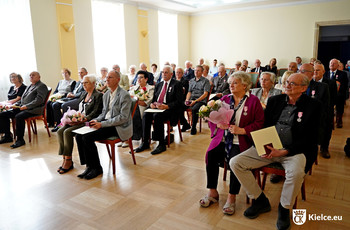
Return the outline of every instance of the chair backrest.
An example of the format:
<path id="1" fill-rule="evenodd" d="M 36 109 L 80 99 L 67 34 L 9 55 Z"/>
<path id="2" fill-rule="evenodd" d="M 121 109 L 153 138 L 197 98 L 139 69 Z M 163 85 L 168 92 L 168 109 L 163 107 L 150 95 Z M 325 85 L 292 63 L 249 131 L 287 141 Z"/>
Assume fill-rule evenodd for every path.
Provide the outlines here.
<path id="1" fill-rule="evenodd" d="M 282 75 L 289 69 L 285 68 L 282 68 L 278 70 L 278 73 L 276 77 L 280 76 L 284 76 Z"/>
<path id="2" fill-rule="evenodd" d="M 131 100 L 132 100 L 131 113 L 132 118 L 133 118 L 138 104 L 138 98 L 136 97 L 132 97 Z"/>
<path id="3" fill-rule="evenodd" d="M 228 76 L 231 70 L 230 68 L 226 68 L 226 74 L 228 74 Z"/>
<path id="4" fill-rule="evenodd" d="M 257 86 L 258 81 L 259 77 L 259 73 L 257 72 L 249 72 L 248 74 L 250 75 L 252 83 L 252 88 L 256 88 Z"/>
<path id="5" fill-rule="evenodd" d="M 50 87 L 48 87 L 48 91 L 47 95 L 45 99 L 45 105 L 43 111 L 43 116 L 46 117 L 46 109 L 48 100 L 50 95 L 52 91 L 52 88 Z"/>

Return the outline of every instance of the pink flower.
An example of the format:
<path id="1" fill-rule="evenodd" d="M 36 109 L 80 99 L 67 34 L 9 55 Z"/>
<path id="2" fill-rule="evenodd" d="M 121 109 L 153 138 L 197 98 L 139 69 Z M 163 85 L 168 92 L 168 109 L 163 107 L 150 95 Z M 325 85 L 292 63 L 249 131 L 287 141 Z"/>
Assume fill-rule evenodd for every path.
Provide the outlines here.
<path id="1" fill-rule="evenodd" d="M 73 117 L 72 120 L 72 122 L 77 122 L 77 118 Z"/>

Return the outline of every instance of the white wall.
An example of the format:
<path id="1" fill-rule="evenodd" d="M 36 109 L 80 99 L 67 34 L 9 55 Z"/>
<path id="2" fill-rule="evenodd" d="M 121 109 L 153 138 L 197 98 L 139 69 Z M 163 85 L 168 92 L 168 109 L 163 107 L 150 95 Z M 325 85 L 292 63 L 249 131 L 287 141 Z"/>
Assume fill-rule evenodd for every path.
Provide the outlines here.
<path id="1" fill-rule="evenodd" d="M 277 66 L 280 68 L 286 67 L 290 61 L 294 61 L 296 56 L 300 56 L 307 62 L 313 55 L 315 24 L 317 22 L 327 21 L 346 20 L 350 19 L 350 0 L 339 1 L 323 3 L 280 7 L 265 9 L 209 15 L 195 16 L 191 17 L 191 55 L 192 59 L 197 60 L 202 56 L 210 60 L 217 59 L 224 62 L 229 67 L 233 67 L 235 62 L 238 60 L 248 59 L 250 67 L 254 66 L 254 61 L 257 57 L 261 59 L 262 65 L 266 65 L 272 57 L 277 57 Z"/>
<path id="2" fill-rule="evenodd" d="M 191 37 L 192 33 L 190 21 L 191 21 L 189 16 L 179 14 L 178 17 L 178 60 L 177 67 L 181 67 L 184 68 L 186 64 L 184 64 L 186 60 L 192 60 L 193 63 L 196 63 L 197 61 L 190 59 L 194 56 L 192 55 L 191 54 Z"/>
<path id="3" fill-rule="evenodd" d="M 126 58 L 127 72 L 130 65 L 135 64 L 138 70 L 139 60 L 139 55 L 138 48 L 139 50 L 138 35 L 138 15 L 137 8 L 136 6 L 124 4 L 124 14 L 125 30 L 125 34 L 126 40 L 125 38 L 126 46 Z"/>
<path id="4" fill-rule="evenodd" d="M 61 69 L 59 41 L 56 13 L 56 5 L 55 0 L 30 0 L 31 13 L 32 19 L 33 29 L 33 33 L 35 48 L 37 65 L 38 71 L 41 75 L 41 80 L 50 87 L 55 88 L 57 84 L 58 80 L 62 78 L 60 73 Z"/>
<path id="5" fill-rule="evenodd" d="M 152 10 L 148 10 L 148 21 L 149 35 L 148 33 L 149 39 L 149 50 L 150 60 L 150 64 L 155 63 L 158 65 L 158 70 L 159 72 L 164 63 L 159 63 L 159 47 L 158 42 L 159 44 L 159 40 L 158 31 L 159 33 L 158 26 L 158 10 L 154 10 L 150 9 Z M 151 69 L 149 66 L 148 70 L 151 71 Z"/>
<path id="6" fill-rule="evenodd" d="M 73 0 L 73 10 L 75 27 L 75 31 L 77 58 L 77 63 L 78 67 L 84 67 L 88 70 L 89 74 L 93 74 L 97 73 L 96 70 L 94 49 L 93 34 L 92 20 L 91 1 L 87 0 Z M 108 32 L 106 30 L 106 35 Z"/>

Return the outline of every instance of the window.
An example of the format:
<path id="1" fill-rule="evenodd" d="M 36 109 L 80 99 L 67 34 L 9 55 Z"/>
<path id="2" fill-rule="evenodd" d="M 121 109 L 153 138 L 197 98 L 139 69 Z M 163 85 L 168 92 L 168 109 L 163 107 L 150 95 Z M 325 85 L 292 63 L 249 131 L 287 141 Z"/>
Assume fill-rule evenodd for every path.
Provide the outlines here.
<path id="1" fill-rule="evenodd" d="M 178 40 L 177 35 L 178 37 L 177 26 L 177 15 L 158 11 L 158 17 L 159 45 L 159 64 L 162 65 L 167 61 L 177 64 L 178 62 Z"/>
<path id="2" fill-rule="evenodd" d="M 1 25 L 0 48 L 1 52 L 0 57 L 1 68 L 0 69 L 0 101 L 7 100 L 7 93 L 11 84 L 9 80 L 9 73 L 15 72 L 21 75 L 27 84 L 30 82 L 28 77 L 30 72 L 37 69 L 32 26 L 29 1 L 17 0 L 2 0 L 0 3 L 0 17 Z"/>
<path id="3" fill-rule="evenodd" d="M 95 57 L 96 69 L 99 74 L 100 67 L 107 67 L 110 71 L 113 64 L 118 64 L 120 66 L 122 73 L 126 68 L 125 32 L 124 23 L 124 16 L 123 5 L 112 1 L 104 0 L 92 0 L 92 10 L 93 32 L 94 39 Z"/>

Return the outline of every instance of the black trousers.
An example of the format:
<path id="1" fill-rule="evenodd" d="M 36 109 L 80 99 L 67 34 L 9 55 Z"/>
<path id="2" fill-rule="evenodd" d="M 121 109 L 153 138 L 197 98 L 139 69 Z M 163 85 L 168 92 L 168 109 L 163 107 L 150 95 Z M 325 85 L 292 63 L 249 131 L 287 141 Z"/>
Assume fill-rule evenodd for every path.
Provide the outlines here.
<path id="1" fill-rule="evenodd" d="M 206 104 L 207 103 L 201 101 L 196 103 L 191 107 L 192 113 L 192 128 L 196 128 L 196 127 L 198 120 L 199 116 L 198 115 L 199 110 L 201 106 Z"/>
<path id="2" fill-rule="evenodd" d="M 154 132 L 153 139 L 159 141 L 159 145 L 165 145 L 164 140 L 165 137 L 164 132 L 164 122 L 170 119 L 170 111 L 166 110 L 160 113 L 152 113 L 146 112 L 144 113 L 142 121 L 143 133 L 144 143 L 148 143 L 150 138 L 151 132 L 152 121 L 154 122 L 153 126 Z"/>
<path id="3" fill-rule="evenodd" d="M 222 141 L 218 146 L 208 152 L 208 162 L 206 166 L 207 178 L 207 188 L 210 189 L 215 189 L 217 188 L 219 172 L 219 166 L 224 162 L 226 157 L 227 164 L 228 164 L 231 158 L 239 154 L 240 150 L 238 145 L 233 145 L 229 154 L 226 154 L 225 149 L 225 145 Z M 232 171 L 230 167 L 228 167 L 230 171 L 230 182 L 229 193 L 232 194 L 238 194 L 240 189 L 241 185 L 234 173 Z"/>
<path id="4" fill-rule="evenodd" d="M 346 102 L 345 96 L 337 96 L 336 101 L 336 115 L 338 116 L 342 116 L 344 112 L 344 108 L 345 100 Z"/>
<path id="5" fill-rule="evenodd" d="M 113 136 L 118 136 L 118 134 L 114 126 L 113 127 L 109 127 L 101 128 L 93 132 L 88 133 L 83 135 L 77 134 L 76 136 L 76 140 L 78 148 L 79 155 L 80 157 L 80 161 L 82 165 L 86 164 L 88 168 L 97 169 L 101 168 L 97 147 L 94 141 L 103 140 Z"/>
<path id="6" fill-rule="evenodd" d="M 10 118 L 15 118 L 16 120 L 16 134 L 17 140 L 23 140 L 25 128 L 25 119 L 31 117 L 36 116 L 36 114 L 33 114 L 26 111 L 22 111 L 18 109 L 8 111 L 0 113 L 0 133 L 4 133 L 6 137 L 11 135 L 10 128 Z"/>

